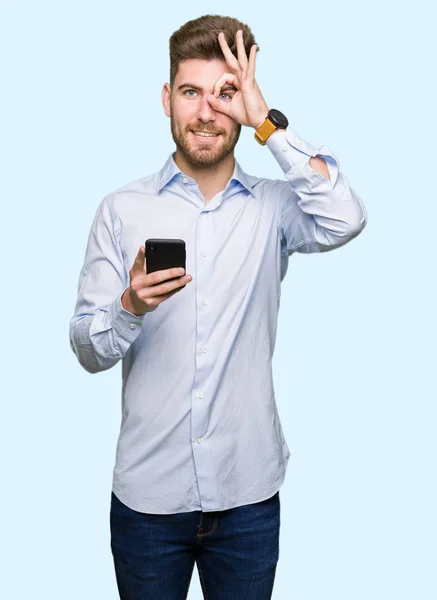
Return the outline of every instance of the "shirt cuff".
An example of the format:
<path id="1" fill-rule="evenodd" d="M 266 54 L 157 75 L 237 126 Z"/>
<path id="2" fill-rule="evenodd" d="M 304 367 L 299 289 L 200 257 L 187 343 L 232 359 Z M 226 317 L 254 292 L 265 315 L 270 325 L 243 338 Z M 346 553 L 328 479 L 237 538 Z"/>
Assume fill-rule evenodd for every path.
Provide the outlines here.
<path id="1" fill-rule="evenodd" d="M 266 145 L 272 153 L 285 174 L 299 171 L 305 173 L 309 176 L 313 175 L 313 170 L 309 165 L 310 158 L 319 154 L 326 161 L 331 180 L 332 186 L 334 186 L 338 177 L 339 165 L 338 160 L 332 152 L 325 146 L 317 147 L 301 139 L 289 127 L 285 130 L 279 129 L 267 139 Z"/>
<path id="2" fill-rule="evenodd" d="M 139 334 L 142 326 L 145 315 L 137 316 L 125 310 L 121 303 L 122 293 L 110 306 L 108 312 L 109 319 L 112 327 L 119 337 L 129 343 L 133 343 Z"/>

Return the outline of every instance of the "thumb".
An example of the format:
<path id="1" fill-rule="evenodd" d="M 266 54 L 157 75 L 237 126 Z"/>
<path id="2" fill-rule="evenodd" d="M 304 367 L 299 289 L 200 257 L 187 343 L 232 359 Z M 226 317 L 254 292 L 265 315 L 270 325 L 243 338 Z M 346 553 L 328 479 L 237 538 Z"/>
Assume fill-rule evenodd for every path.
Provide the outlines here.
<path id="1" fill-rule="evenodd" d="M 220 98 L 210 94 L 208 94 L 207 99 L 210 104 L 215 111 L 221 112 L 229 116 L 231 116 L 230 107 L 230 103 L 224 101 L 220 99 Z"/>
<path id="2" fill-rule="evenodd" d="M 139 250 L 135 258 L 132 268 L 132 270 L 137 272 L 141 272 L 144 270 L 145 260 L 145 248 L 144 246 L 140 246 Z"/>

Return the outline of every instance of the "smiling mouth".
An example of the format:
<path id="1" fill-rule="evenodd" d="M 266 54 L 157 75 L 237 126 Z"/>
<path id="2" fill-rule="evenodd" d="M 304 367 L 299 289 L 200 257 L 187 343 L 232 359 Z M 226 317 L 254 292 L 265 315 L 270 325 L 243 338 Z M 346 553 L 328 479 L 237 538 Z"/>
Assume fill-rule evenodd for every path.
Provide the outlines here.
<path id="1" fill-rule="evenodd" d="M 208 140 L 214 140 L 221 134 L 217 133 L 200 131 L 196 131 L 190 130 L 197 139 Z"/>

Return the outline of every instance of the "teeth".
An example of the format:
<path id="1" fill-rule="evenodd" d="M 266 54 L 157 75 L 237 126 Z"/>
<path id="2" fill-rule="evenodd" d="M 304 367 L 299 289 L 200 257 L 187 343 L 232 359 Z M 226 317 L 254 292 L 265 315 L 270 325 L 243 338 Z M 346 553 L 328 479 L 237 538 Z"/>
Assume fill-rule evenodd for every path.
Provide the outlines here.
<path id="1" fill-rule="evenodd" d="M 211 134 L 203 132 L 193 132 L 197 135 L 204 137 L 217 137 L 215 136 L 219 134 Z"/>

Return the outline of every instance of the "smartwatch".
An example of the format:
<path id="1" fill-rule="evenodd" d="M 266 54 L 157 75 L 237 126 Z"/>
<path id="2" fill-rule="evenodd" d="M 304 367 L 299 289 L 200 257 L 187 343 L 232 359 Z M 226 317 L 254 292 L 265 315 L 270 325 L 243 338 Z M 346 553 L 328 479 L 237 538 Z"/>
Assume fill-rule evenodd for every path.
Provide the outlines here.
<path id="1" fill-rule="evenodd" d="M 265 145 L 268 139 L 272 133 L 278 129 L 286 129 L 288 126 L 288 120 L 283 113 L 276 109 L 270 109 L 265 120 L 256 130 L 254 134 L 255 139 L 262 145 Z"/>

